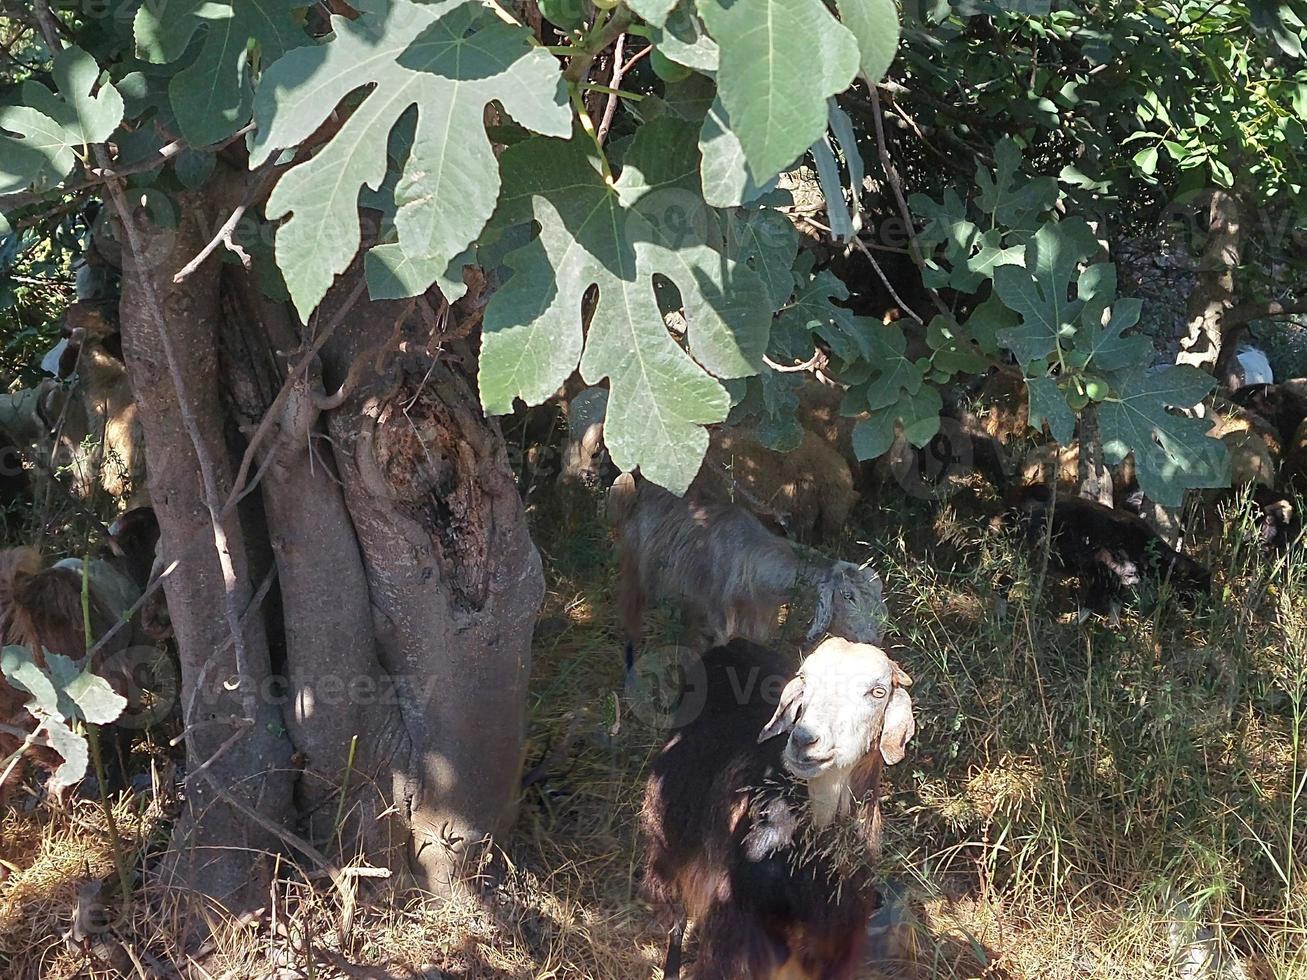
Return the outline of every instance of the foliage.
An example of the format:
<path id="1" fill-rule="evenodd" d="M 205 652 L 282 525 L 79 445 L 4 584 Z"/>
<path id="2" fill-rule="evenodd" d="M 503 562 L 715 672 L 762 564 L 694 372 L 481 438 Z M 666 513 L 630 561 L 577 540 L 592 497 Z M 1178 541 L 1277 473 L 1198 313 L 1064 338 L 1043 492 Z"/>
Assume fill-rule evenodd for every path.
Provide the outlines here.
<path id="1" fill-rule="evenodd" d="M 37 720 L 34 737 L 43 740 L 65 760 L 51 777 L 53 789 L 75 785 L 86 773 L 88 758 L 87 740 L 78 728 L 83 724 L 107 724 L 117 719 L 127 704 L 126 699 L 114 691 L 105 679 L 93 673 L 90 668 L 59 654 L 44 653 L 42 666 L 27 647 L 7 646 L 0 650 L 0 672 L 13 687 L 32 696 L 25 709 Z"/>
<path id="2" fill-rule="evenodd" d="M 824 357 L 849 391 L 844 410 L 864 414 L 854 443 L 862 456 L 883 452 L 900 432 L 916 445 L 933 437 L 949 388 L 1014 358 L 1028 382 L 1033 418 L 1066 442 L 1085 406 L 1095 402 L 1109 457 L 1135 452 L 1149 495 L 1174 503 L 1186 487 L 1217 485 L 1227 478 L 1221 455 L 1192 422 L 1175 415 L 1205 393 L 1189 372 L 1139 370 L 1154 354 L 1133 328 L 1139 304 L 1118 297 L 1116 275 L 1090 225 L 1109 208 L 1123 225 L 1208 187 L 1231 187 L 1292 220 L 1302 213 L 1303 18 L 1296 6 L 1269 2 L 1012 10 L 990 2 L 905 8 L 903 28 L 887 0 L 829 6 L 813 0 L 636 0 L 615 4 L 542 3 L 547 24 L 535 32 L 501 5 L 470 0 L 360 0 L 329 15 L 294 0 L 179 0 L 163 5 L 116 0 L 103 18 L 64 16 L 69 43 L 40 70 L 5 68 L 14 89 L 0 104 L 0 204 L 18 221 L 34 200 L 91 187 L 90 144 L 110 145 L 143 185 L 201 187 L 214 171 L 214 153 L 247 130 L 248 165 L 274 185 L 262 213 L 276 228 L 275 263 L 303 320 L 362 250 L 373 297 L 414 297 L 435 284 L 452 300 L 463 292 L 462 267 L 477 263 L 500 288 L 486 309 L 479 386 L 489 412 L 548 398 L 573 371 L 611 386 L 613 458 L 679 490 L 693 475 L 711 423 L 752 413 L 775 445 L 795 443 L 795 384 L 769 366 Z M 882 96 L 898 114 L 949 139 L 945 167 L 904 159 L 922 262 L 920 281 L 939 300 L 913 336 L 855 310 L 858 298 L 793 236 L 778 177 L 809 158 L 818 171 L 833 239 L 872 238 L 870 218 L 897 209 L 888 174 L 866 168 L 865 146 L 896 150 L 869 120 L 865 93 L 889 70 Z M 612 42 L 621 34 L 650 41 L 652 70 L 637 67 L 618 94 L 604 90 Z M 1282 221 L 1258 240 L 1265 256 L 1246 277 L 1249 290 L 1267 287 L 1262 271 L 1286 260 Z M 599 133 L 597 106 L 615 97 L 610 132 Z M 30 17 L 15 9 L 15 39 L 36 34 Z M 160 155 L 164 139 L 180 135 L 185 152 Z M 669 333 L 662 315 L 677 312 L 687 329 Z"/>

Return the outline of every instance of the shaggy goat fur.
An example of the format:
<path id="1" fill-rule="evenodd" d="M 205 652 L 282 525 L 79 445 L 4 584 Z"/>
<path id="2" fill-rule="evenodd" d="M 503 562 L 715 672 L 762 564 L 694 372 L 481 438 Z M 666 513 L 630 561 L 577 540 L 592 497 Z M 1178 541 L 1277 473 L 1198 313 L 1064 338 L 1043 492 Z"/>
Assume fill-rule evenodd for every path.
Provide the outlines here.
<path id="1" fill-rule="evenodd" d="M 1061 569 L 1081 577 L 1082 605 L 1098 613 L 1116 614 L 1121 599 L 1148 574 L 1167 578 L 1178 593 L 1209 593 L 1212 574 L 1205 567 L 1172 549 L 1141 517 L 1075 496 L 1053 498 L 1048 486 L 1027 486 L 1016 489 L 1008 500 L 1031 548 L 1035 552 L 1042 548 L 1051 515 L 1051 555 Z"/>
<path id="2" fill-rule="evenodd" d="M 625 633 L 628 664 L 640 637 L 644 609 L 648 600 L 673 599 L 684 609 L 687 626 L 719 644 L 737 636 L 763 642 L 774 632 L 779 608 L 805 590 L 816 593 L 816 611 L 807 636 L 812 640 L 824 632 L 861 642 L 879 642 L 886 617 L 881 579 L 870 569 L 816 555 L 805 561 L 790 543 L 769 531 L 743 507 L 727 504 L 705 504 L 677 496 L 632 474 L 622 474 L 609 492 L 608 515 L 619 536 L 619 616 Z"/>
<path id="3" fill-rule="evenodd" d="M 867 924 L 880 902 L 871 865 L 879 846 L 879 785 L 883 764 L 898 761 L 912 732 L 911 701 L 901 689 L 912 681 L 877 650 L 870 648 L 886 667 L 883 682 L 872 691 L 844 692 L 842 709 L 865 710 L 871 729 L 849 750 L 856 762 L 847 779 L 847 808 L 824 819 L 816 813 L 806 780 L 793 774 L 794 733 L 787 739 L 773 737 L 795 728 L 795 678 L 777 701 L 777 682 L 791 678 L 790 666 L 777 652 L 740 640 L 705 653 L 696 683 L 703 683 L 706 699 L 701 712 L 676 732 L 655 760 L 646 787 L 642 818 L 646 849 L 645 892 L 670 930 L 664 977 L 673 980 L 679 975 L 681 941 L 687 917 L 694 920 L 699 942 L 693 975 L 704 980 L 767 980 L 780 977 L 843 980 L 853 977 L 860 963 Z M 848 643 L 835 656 L 858 656 Z"/>
<path id="4" fill-rule="evenodd" d="M 843 530 L 847 517 L 858 498 L 849 464 L 836 446 L 816 432 L 804 429 L 800 445 L 790 452 L 780 452 L 764 446 L 756 434 L 739 427 L 713 429 L 703 463 L 687 495 L 704 504 L 735 503 L 747 508 L 769 526 L 800 540 L 835 537 Z M 582 391 L 569 405 L 569 437 L 563 448 L 559 484 L 611 485 L 618 474 L 604 443 L 604 423 L 608 393 L 599 387 Z"/>

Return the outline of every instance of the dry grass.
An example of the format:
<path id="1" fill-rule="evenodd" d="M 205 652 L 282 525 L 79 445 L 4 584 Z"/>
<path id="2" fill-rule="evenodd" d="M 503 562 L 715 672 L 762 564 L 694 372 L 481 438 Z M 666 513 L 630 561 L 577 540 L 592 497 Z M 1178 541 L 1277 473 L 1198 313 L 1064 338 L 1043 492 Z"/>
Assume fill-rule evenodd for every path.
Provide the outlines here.
<path id="1" fill-rule="evenodd" d="M 1068 591 L 1030 571 L 983 519 L 900 504 L 905 510 L 862 513 L 861 527 L 916 529 L 843 545 L 848 558 L 875 558 L 886 582 L 921 724 L 906 761 L 894 770 L 886 833 L 898 928 L 878 933 L 877 950 L 892 957 L 866 973 L 876 977 L 1138 978 L 1171 976 L 1168 924 L 1185 907 L 1243 954 L 1251 977 L 1307 978 L 1307 886 L 1303 878 L 1307 759 L 1307 566 L 1299 559 L 1266 570 L 1223 524 L 1204 545 L 1218 575 L 1218 598 L 1192 613 L 1170 603 L 1133 610 L 1119 631 L 1068 621 Z M 0 887 L 0 977 L 187 976 L 550 978 L 634 980 L 657 977 L 663 936 L 638 897 L 640 844 L 635 827 L 643 772 L 664 735 L 655 713 L 619 696 L 623 667 L 610 613 L 611 571 L 606 537 L 581 519 L 545 512 L 535 517 L 552 582 L 536 643 L 528 763 L 559 756 L 524 794 L 517 824 L 483 893 L 441 903 L 379 889 L 367 896 L 350 937 L 339 936 L 336 900 L 285 864 L 264 914 L 221 930 L 205 950 L 179 950 L 175 898 L 146 891 L 128 919 L 90 949 L 63 940 L 84 881 L 114 879 L 101 818 L 94 804 L 8 814 L 0 828 L 0 859 L 18 869 Z M 122 820 L 135 843 L 154 835 L 164 815 L 122 803 Z M 651 646 L 675 639 L 675 617 L 658 610 L 651 618 Z M 1000 573 L 1009 577 L 1005 617 L 993 583 Z"/>

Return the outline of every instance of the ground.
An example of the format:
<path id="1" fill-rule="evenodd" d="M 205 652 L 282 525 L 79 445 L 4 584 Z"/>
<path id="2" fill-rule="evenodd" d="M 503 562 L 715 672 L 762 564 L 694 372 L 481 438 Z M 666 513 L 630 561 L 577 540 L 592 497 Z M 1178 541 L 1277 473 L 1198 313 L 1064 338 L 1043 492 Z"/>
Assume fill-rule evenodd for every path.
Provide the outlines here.
<path id="1" fill-rule="evenodd" d="M 1174 976 L 1171 934 L 1185 942 L 1196 918 L 1242 955 L 1249 977 L 1307 978 L 1307 822 L 1303 816 L 1307 768 L 1307 566 L 1300 558 L 1262 563 L 1214 505 L 1196 517 L 1198 553 L 1218 569 L 1214 598 L 1191 611 L 1177 602 L 1141 603 L 1115 631 L 1104 621 L 1075 622 L 1071 593 L 991 524 L 992 502 L 966 492 L 942 507 L 915 501 L 865 502 L 840 552 L 875 564 L 887 584 L 898 660 L 913 674 L 918 730 L 903 764 L 890 771 L 885 878 L 899 928 L 878 931 L 874 949 L 885 957 L 865 977 L 1141 978 Z M 360 878 L 359 904 L 346 934 L 339 895 L 283 860 L 267 910 L 223 929 L 205 949 L 179 950 L 166 896 L 148 888 L 127 919 L 96 939 L 64 938 L 76 908 L 95 909 L 95 882 L 107 897 L 118 887 L 98 805 L 88 800 L 11 811 L 0 827 L 0 974 L 7 977 L 156 976 L 178 967 L 197 977 L 657 978 L 663 935 L 639 897 L 640 845 L 636 827 L 643 771 L 665 734 L 640 699 L 622 696 L 622 661 L 611 609 L 612 551 L 590 501 L 563 511 L 548 499 L 531 510 L 551 585 L 537 631 L 527 768 L 534 771 L 514 830 L 489 868 L 484 895 L 446 904 L 394 893 L 383 880 Z M 120 822 L 130 853 L 164 846 L 168 793 L 145 790 L 119 804 Z M 659 609 L 648 624 L 650 649 L 675 641 L 675 617 Z M 169 753 L 158 749 L 156 784 L 168 784 Z"/>

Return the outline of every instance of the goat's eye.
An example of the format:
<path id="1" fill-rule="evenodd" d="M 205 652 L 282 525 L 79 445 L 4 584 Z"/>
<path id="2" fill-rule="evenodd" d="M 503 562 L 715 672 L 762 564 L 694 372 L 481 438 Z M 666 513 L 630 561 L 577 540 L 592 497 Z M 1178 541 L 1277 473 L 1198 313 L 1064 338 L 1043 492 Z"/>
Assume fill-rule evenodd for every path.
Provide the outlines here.
<path id="1" fill-rule="evenodd" d="M 873 698 L 882 699 L 886 697 L 888 692 L 886 688 L 882 686 L 876 686 L 871 689 L 870 693 Z"/>
<path id="2" fill-rule="evenodd" d="M 844 590 L 842 593 L 843 598 L 847 601 L 853 601 L 854 597 L 854 593 L 850 590 Z"/>
<path id="3" fill-rule="evenodd" d="M 596 450 L 591 453 L 591 461 L 597 460 L 602 456 L 602 450 Z"/>

